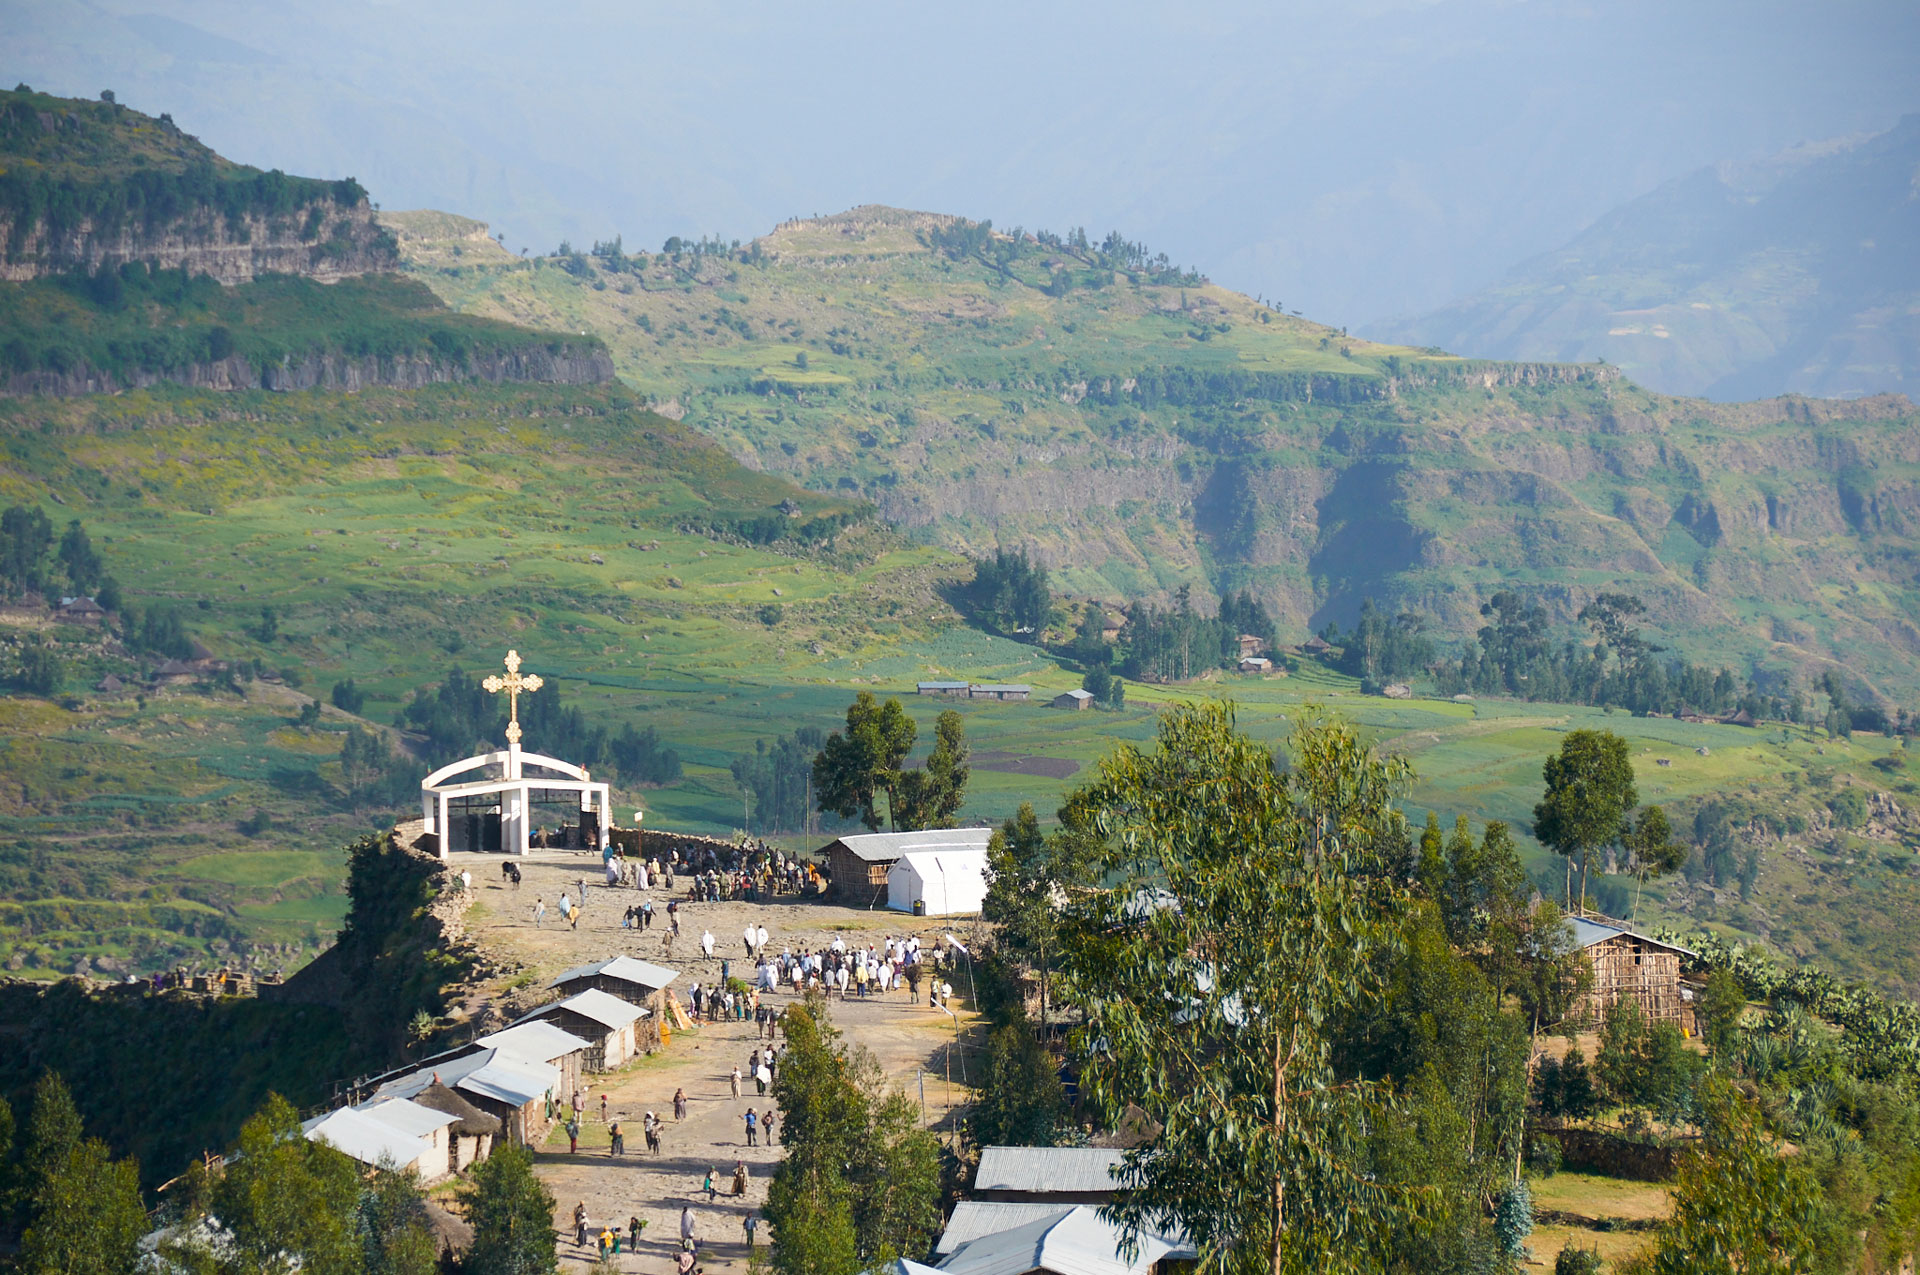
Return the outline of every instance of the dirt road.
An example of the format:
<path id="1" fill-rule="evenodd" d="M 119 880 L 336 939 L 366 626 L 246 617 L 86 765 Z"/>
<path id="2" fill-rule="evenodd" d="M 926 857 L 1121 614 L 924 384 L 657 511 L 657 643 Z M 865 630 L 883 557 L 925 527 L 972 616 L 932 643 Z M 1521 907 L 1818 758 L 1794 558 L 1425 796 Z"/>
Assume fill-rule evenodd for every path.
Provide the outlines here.
<path id="1" fill-rule="evenodd" d="M 618 1270 L 656 1273 L 673 1271 L 682 1206 L 692 1206 L 705 1271 L 745 1271 L 748 1262 L 743 1218 L 761 1206 L 780 1147 L 747 1147 L 743 1115 L 772 1105 L 747 1078 L 738 1101 L 729 1096 L 729 1072 L 737 1064 L 745 1074 L 758 1030 L 752 1022 L 724 1022 L 673 1033 L 666 1049 L 592 1081 L 580 1150 L 571 1155 L 562 1130 L 537 1152 L 537 1170 L 555 1196 L 563 1269 L 591 1266 L 598 1251 L 573 1244 L 572 1209 L 584 1202 L 595 1236 L 602 1225 L 637 1216 L 647 1223 L 638 1253 L 621 1252 Z M 516 890 L 501 883 L 497 857 L 470 855 L 476 896 L 465 922 L 474 941 L 525 964 L 538 986 L 570 966 L 625 953 L 683 971 L 675 990 L 685 1004 L 693 983 L 716 984 L 725 958 L 737 977 L 751 971 L 741 934 L 748 921 L 767 927 L 770 950 L 825 947 L 839 936 L 852 946 L 917 933 L 925 945 L 950 932 L 969 941 L 975 921 L 954 929 L 888 912 L 863 912 L 795 900 L 680 905 L 681 933 L 669 950 L 664 940 L 666 893 L 653 891 L 657 922 L 646 934 L 621 928 L 621 913 L 642 894 L 600 885 L 596 858 L 551 852 L 521 861 L 524 883 Z M 970 999 L 956 1001 L 959 1022 L 900 991 L 883 998 L 832 1002 L 832 1020 L 849 1040 L 873 1054 L 892 1083 L 924 1103 L 929 1124 L 938 1127 L 965 1093 L 961 1076 L 972 1059 L 952 1045 L 971 1023 Z M 557 901 L 563 889 L 577 899 L 581 878 L 587 881 L 585 909 L 577 929 L 559 920 Z M 648 1155 L 640 1127 L 647 1110 L 665 1120 L 661 1154 Z M 622 1124 L 627 1154 L 610 1157 L 608 1130 L 598 1114 L 603 1093 L 609 1118 Z M 750 1180 L 745 1197 L 729 1196 L 735 1162 L 745 1162 Z M 688 1118 L 675 1123 L 671 1097 L 679 1087 L 689 1098 Z M 547 921 L 536 929 L 531 915 L 537 898 L 547 902 Z M 719 1194 L 710 1202 L 701 1184 L 711 1169 Z M 715 937 L 713 958 L 703 955 L 700 939 L 708 929 Z M 954 982 L 956 997 L 968 997 L 963 963 Z M 777 1008 L 794 999 L 780 992 L 770 998 Z M 757 1242 L 768 1242 L 763 1222 Z"/>

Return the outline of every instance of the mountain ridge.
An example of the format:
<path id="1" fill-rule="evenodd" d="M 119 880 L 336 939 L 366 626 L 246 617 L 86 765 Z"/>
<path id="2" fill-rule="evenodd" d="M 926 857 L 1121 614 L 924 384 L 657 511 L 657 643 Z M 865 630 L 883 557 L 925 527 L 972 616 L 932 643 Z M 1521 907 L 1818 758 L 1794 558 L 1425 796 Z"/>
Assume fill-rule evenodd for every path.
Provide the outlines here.
<path id="1" fill-rule="evenodd" d="M 1920 198 L 1920 114 L 1908 114 L 1886 132 L 1810 144 L 1755 161 L 1706 166 L 1610 211 L 1561 248 L 1521 263 L 1499 284 L 1417 318 L 1379 324 L 1368 329 L 1383 338 L 1433 344 L 1505 358 L 1608 359 L 1640 381 L 1668 392 L 1741 400 L 1792 391 L 1835 398 L 1904 390 L 1920 381 L 1920 243 L 1914 209 Z"/>
<path id="2" fill-rule="evenodd" d="M 532 262 L 473 264 L 411 256 L 413 271 L 458 310 L 603 335 L 623 380 L 755 466 L 820 489 L 859 494 L 919 539 L 976 556 L 1023 546 L 1080 597 L 1167 602 L 1179 591 L 1252 590 L 1292 637 L 1353 618 L 1363 600 L 1424 611 L 1442 639 L 1470 643 L 1485 599 L 1505 587 L 1535 595 L 1564 633 L 1592 592 L 1622 589 L 1644 595 L 1659 639 L 1688 654 L 1776 684 L 1844 663 L 1873 698 L 1901 702 L 1915 687 L 1913 535 L 1920 530 L 1920 419 L 1900 396 L 1835 403 L 1796 397 L 1723 406 L 1648 392 L 1611 365 L 1500 362 L 1363 340 L 1207 283 L 1156 283 L 1126 243 L 1007 233 L 942 215 L 871 207 L 785 223 L 758 241 L 632 255 L 613 243 Z"/>

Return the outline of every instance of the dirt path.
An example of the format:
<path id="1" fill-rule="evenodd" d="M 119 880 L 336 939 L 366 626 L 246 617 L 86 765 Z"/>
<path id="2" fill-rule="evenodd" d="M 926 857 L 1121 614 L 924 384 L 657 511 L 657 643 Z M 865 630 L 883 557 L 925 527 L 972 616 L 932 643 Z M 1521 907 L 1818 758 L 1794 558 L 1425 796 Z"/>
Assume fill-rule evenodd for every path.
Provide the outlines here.
<path id="1" fill-rule="evenodd" d="M 705 1271 L 745 1271 L 748 1261 L 742 1218 L 761 1207 L 779 1147 L 746 1147 L 743 1115 L 772 1105 L 747 1078 L 738 1101 L 729 1095 L 729 1070 L 746 1064 L 757 1043 L 755 1023 L 725 1022 L 673 1033 L 666 1049 L 592 1081 L 579 1153 L 569 1155 L 566 1135 L 559 1130 L 537 1154 L 537 1171 L 555 1195 L 563 1270 L 584 1269 L 597 1258 L 596 1249 L 573 1244 L 572 1210 L 583 1202 L 593 1229 L 637 1216 L 647 1223 L 637 1254 L 621 1253 L 618 1270 L 657 1273 L 673 1271 L 682 1206 L 692 1205 Z M 675 989 L 684 1004 L 694 982 L 715 984 L 727 959 L 737 977 L 749 969 L 741 933 L 749 920 L 768 929 L 771 950 L 824 947 L 837 936 L 854 945 L 917 933 L 928 944 L 949 931 L 969 941 L 973 922 L 951 929 L 888 912 L 864 912 L 805 902 L 687 904 L 681 906 L 681 936 L 666 950 L 663 890 L 651 893 L 659 919 L 645 935 L 621 928 L 621 913 L 642 895 L 596 884 L 595 861 L 584 855 L 549 853 L 522 862 L 524 883 L 517 891 L 501 885 L 498 857 L 470 855 L 476 898 L 465 919 L 473 940 L 527 966 L 537 987 L 568 967 L 624 952 L 682 971 Z M 954 1049 L 956 1022 L 900 991 L 883 998 L 832 1003 L 833 1024 L 876 1057 L 889 1081 L 919 1100 L 923 1087 L 928 1123 L 938 1127 L 965 1091 L 959 1082 L 969 1056 Z M 576 898 L 581 877 L 587 878 L 586 907 L 577 930 L 558 921 L 557 900 L 563 889 Z M 660 1155 L 648 1156 L 640 1127 L 647 1110 L 665 1121 Z M 599 1114 L 604 1093 L 609 1118 L 621 1122 L 627 1151 L 623 1158 L 610 1157 L 608 1131 Z M 747 1195 L 729 1196 L 736 1161 L 748 1166 Z M 671 1098 L 678 1087 L 690 1098 L 688 1119 L 674 1123 Z M 549 912 L 543 927 L 532 924 L 534 900 L 544 898 Z M 700 1186 L 711 1169 L 720 1194 L 711 1202 Z M 704 957 L 699 940 L 704 929 L 715 936 L 714 957 Z M 777 1008 L 794 999 L 780 992 L 770 999 Z M 960 1031 L 972 1022 L 970 1010 L 960 1010 Z M 768 1242 L 764 1222 L 757 1242 Z"/>

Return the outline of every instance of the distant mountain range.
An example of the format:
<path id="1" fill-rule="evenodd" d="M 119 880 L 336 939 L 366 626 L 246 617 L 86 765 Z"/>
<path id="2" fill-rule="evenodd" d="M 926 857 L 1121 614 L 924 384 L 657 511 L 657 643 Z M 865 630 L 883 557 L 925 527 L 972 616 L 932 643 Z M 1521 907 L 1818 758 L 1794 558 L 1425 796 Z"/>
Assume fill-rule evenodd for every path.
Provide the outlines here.
<path id="1" fill-rule="evenodd" d="M 1562 248 L 1521 264 L 1503 283 L 1414 320 L 1377 325 L 1371 336 L 1483 358 L 1613 362 L 1636 381 L 1665 392 L 1731 400 L 1795 393 L 1835 398 L 1912 391 L 1920 382 L 1920 115 L 1909 115 L 1888 132 L 1801 147 L 1754 163 L 1705 168 L 1617 208 Z"/>

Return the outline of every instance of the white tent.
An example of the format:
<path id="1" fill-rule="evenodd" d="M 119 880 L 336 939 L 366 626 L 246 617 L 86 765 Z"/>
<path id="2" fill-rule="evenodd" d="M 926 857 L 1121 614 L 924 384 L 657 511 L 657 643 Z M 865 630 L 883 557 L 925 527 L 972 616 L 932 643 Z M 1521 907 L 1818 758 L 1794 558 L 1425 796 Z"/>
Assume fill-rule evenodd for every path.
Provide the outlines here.
<path id="1" fill-rule="evenodd" d="M 888 908 L 905 912 L 915 912 L 915 903 L 924 903 L 923 915 L 932 916 L 971 914 L 980 912 L 987 892 L 987 854 L 985 849 L 956 848 L 936 850 L 908 851 L 888 870 Z"/>

